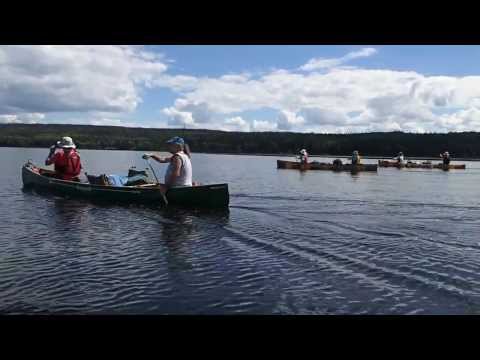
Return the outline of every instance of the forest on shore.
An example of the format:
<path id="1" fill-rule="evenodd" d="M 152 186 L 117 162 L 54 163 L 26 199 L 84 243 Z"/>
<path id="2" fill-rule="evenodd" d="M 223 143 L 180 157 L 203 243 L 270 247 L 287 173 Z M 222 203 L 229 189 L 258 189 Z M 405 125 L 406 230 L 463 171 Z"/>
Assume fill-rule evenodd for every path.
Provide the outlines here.
<path id="1" fill-rule="evenodd" d="M 174 136 L 183 136 L 193 152 L 237 154 L 294 154 L 304 147 L 310 154 L 323 155 L 348 155 L 358 149 L 363 156 L 392 156 L 401 151 L 408 157 L 437 157 L 440 152 L 448 150 L 453 157 L 462 158 L 480 158 L 480 132 L 455 132 L 443 134 L 437 133 L 420 134 L 397 132 L 382 132 L 351 134 L 329 134 L 278 132 L 230 132 L 214 130 L 184 129 L 133 128 L 113 126 L 38 124 L 0 124 L 0 147 L 27 147 L 48 148 L 63 136 L 69 136 L 73 138 L 79 149 L 102 149 L 156 151 L 166 151 L 165 141 Z"/>

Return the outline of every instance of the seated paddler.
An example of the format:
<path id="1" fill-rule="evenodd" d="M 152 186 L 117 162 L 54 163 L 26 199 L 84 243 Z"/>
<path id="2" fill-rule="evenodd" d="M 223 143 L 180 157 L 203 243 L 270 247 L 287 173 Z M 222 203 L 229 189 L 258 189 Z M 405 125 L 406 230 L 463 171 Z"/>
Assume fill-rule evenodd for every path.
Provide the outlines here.
<path id="1" fill-rule="evenodd" d="M 165 174 L 165 185 L 167 188 L 172 187 L 192 186 L 192 171 L 191 156 L 189 147 L 181 137 L 175 137 L 167 141 L 168 150 L 173 156 L 163 158 L 153 154 L 144 154 L 142 158 L 147 159 L 151 158 L 161 163 L 167 163 L 169 164 Z"/>
<path id="2" fill-rule="evenodd" d="M 78 177 L 80 175 L 82 167 L 79 153 L 77 152 L 76 147 L 71 137 L 64 137 L 50 148 L 50 152 L 45 162 L 46 166 L 53 164 L 55 172 L 55 177 L 63 180 L 76 181 L 80 181 Z"/>
<path id="3" fill-rule="evenodd" d="M 399 152 L 397 156 L 393 158 L 395 159 L 393 160 L 396 160 L 398 164 L 403 165 L 405 162 L 405 158 L 403 154 L 403 152 Z"/>
<path id="4" fill-rule="evenodd" d="M 361 158 L 358 150 L 354 150 L 356 151 L 353 151 L 351 159 L 352 165 L 360 165 L 361 163 Z"/>
<path id="5" fill-rule="evenodd" d="M 308 154 L 306 149 L 301 149 L 299 153 L 299 156 L 298 156 L 301 163 L 302 164 L 307 164 L 308 162 Z"/>

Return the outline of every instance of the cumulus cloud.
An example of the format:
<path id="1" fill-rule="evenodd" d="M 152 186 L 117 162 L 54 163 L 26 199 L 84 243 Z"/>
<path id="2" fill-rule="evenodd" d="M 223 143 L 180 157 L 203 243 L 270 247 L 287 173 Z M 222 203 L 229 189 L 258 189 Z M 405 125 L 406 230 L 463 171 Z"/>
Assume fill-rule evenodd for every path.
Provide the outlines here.
<path id="1" fill-rule="evenodd" d="M 179 126 L 194 125 L 194 121 L 191 113 L 187 112 L 180 111 L 174 107 L 170 107 L 169 108 L 165 108 L 162 112 L 169 117 L 168 125 L 177 126 Z"/>
<path id="2" fill-rule="evenodd" d="M 345 125 L 348 121 L 348 117 L 342 112 L 337 111 L 333 110 L 328 110 L 316 107 L 311 107 L 309 108 L 305 108 L 301 110 L 301 113 L 306 120 L 306 124 L 321 125 L 339 125 L 337 126 Z"/>
<path id="3" fill-rule="evenodd" d="M 178 99 L 175 103 L 175 108 L 183 112 L 190 113 L 193 120 L 197 123 L 207 123 L 213 118 L 214 112 L 210 107 L 208 103 L 204 102 L 191 102 L 184 99 Z"/>
<path id="4" fill-rule="evenodd" d="M 459 116 L 458 111 L 469 109 L 480 109 L 480 77 L 427 76 L 411 71 L 400 71 L 384 69 L 362 69 L 334 68 L 326 73 L 302 73 L 284 70 L 276 70 L 256 78 L 242 77 L 241 81 L 225 81 L 220 78 L 198 78 L 196 84 L 188 91 L 182 92 L 182 100 L 189 104 L 208 104 L 210 123 L 216 119 L 224 119 L 225 115 L 269 109 L 277 111 L 277 118 L 269 120 L 268 130 L 335 132 L 391 131 L 396 130 L 416 132 L 463 130 L 480 130 L 475 121 L 467 121 L 466 115 Z M 187 108 L 180 103 L 173 107 L 178 109 Z M 195 111 L 189 111 L 193 119 Z M 251 131 L 255 131 L 255 126 L 250 126 Z"/>
<path id="5" fill-rule="evenodd" d="M 305 123 L 305 119 L 301 116 L 297 116 L 294 112 L 283 110 L 279 112 L 277 122 L 277 128 L 280 130 L 291 130 L 295 128 L 299 128 L 301 126 Z"/>
<path id="6" fill-rule="evenodd" d="M 153 86 L 153 82 L 166 71 L 167 67 L 158 55 L 144 50 L 137 46 L 38 46 L 0 46 L 0 114 L 12 114 L 24 112 L 36 112 L 40 113 L 74 111 L 102 111 L 125 112 L 133 111 L 140 102 L 139 86 Z"/>
<path id="7" fill-rule="evenodd" d="M 362 50 L 356 51 L 351 52 L 344 56 L 339 58 L 315 58 L 310 60 L 305 64 L 298 69 L 305 71 L 313 71 L 315 70 L 332 68 L 338 66 L 356 58 L 367 57 L 371 56 L 377 53 L 377 50 L 374 48 L 363 48 Z"/>
<path id="8" fill-rule="evenodd" d="M 33 124 L 42 122 L 42 121 L 45 117 L 45 115 L 40 113 L 25 113 L 21 114 L 0 115 L 0 123 L 22 123 Z"/>
<path id="9" fill-rule="evenodd" d="M 277 128 L 276 124 L 272 122 L 265 120 L 253 120 L 252 125 L 251 127 L 252 131 L 275 131 Z"/>
<path id="10" fill-rule="evenodd" d="M 142 127 L 141 125 L 135 122 L 127 121 L 121 119 L 107 118 L 95 118 L 87 120 L 87 123 L 91 125 L 111 126 L 132 127 Z M 77 122 L 80 124 L 85 123 L 85 120 L 78 120 Z"/>
<path id="11" fill-rule="evenodd" d="M 242 131 L 247 132 L 245 131 L 250 131 L 250 124 L 241 117 L 237 115 L 237 117 L 230 118 L 225 120 L 222 130 L 231 131 Z"/>
<path id="12" fill-rule="evenodd" d="M 211 122 L 215 112 L 211 110 L 209 104 L 205 102 L 194 102 L 186 100 L 181 98 L 176 100 L 173 107 L 168 107 L 163 109 L 162 112 L 169 117 L 169 125 L 189 125 L 191 126 L 201 124 L 207 124 Z"/>

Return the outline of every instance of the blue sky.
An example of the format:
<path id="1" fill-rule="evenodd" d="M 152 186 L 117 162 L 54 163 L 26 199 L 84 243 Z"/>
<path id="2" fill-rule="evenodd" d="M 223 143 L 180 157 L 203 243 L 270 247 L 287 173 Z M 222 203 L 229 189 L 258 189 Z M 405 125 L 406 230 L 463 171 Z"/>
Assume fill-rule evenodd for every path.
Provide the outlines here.
<path id="1" fill-rule="evenodd" d="M 126 126 L 207 128 L 235 131 L 279 131 L 352 132 L 401 130 L 415 132 L 480 130 L 480 46 L 378 46 L 366 44 L 361 46 L 302 46 L 292 45 L 270 46 L 121 46 L 0 46 L 0 95 L 0 122 L 28 122 L 104 124 Z"/>
<path id="2" fill-rule="evenodd" d="M 377 46 L 366 44 L 361 46 L 292 45 L 218 46 L 203 45 L 191 46 L 148 46 L 151 50 L 165 54 L 169 58 L 175 60 L 170 71 L 180 73 L 187 73 L 198 76 L 219 76 L 230 72 L 234 73 L 246 71 L 264 71 L 270 68 L 295 68 L 316 57 L 335 58 L 340 57 L 349 52 L 367 47 L 372 47 L 378 50 L 376 57 L 357 60 L 357 64 L 369 68 L 386 68 L 394 70 L 414 70 L 425 74 L 448 75 L 469 75 L 478 74 L 480 69 L 480 46 L 424 46 L 420 45 L 406 46 Z"/>

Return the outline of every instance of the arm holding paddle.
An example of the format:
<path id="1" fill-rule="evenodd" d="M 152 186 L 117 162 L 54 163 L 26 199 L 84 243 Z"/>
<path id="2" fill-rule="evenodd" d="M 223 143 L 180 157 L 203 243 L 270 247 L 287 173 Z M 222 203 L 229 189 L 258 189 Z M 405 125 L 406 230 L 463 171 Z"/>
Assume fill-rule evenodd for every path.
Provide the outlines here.
<path id="1" fill-rule="evenodd" d="M 171 157 L 168 157 L 162 158 L 154 154 L 148 153 L 145 154 L 141 157 L 146 160 L 150 158 L 151 158 L 160 163 L 168 163 L 171 161 Z"/>

